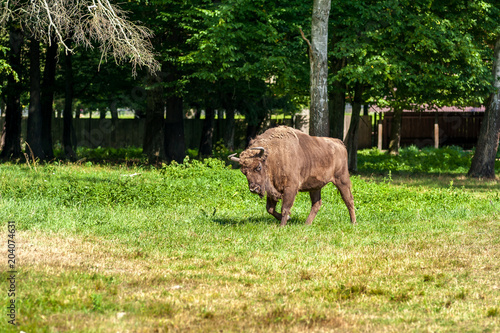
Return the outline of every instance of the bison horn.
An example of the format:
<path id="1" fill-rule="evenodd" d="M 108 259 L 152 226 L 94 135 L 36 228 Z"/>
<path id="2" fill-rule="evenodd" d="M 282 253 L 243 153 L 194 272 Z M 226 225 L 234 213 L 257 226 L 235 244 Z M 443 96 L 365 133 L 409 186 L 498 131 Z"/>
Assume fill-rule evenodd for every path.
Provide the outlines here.
<path id="1" fill-rule="evenodd" d="M 265 148 L 261 147 L 252 147 L 254 148 L 250 148 L 250 150 L 259 150 L 261 151 L 259 155 L 259 157 L 263 156 L 265 152 Z"/>
<path id="2" fill-rule="evenodd" d="M 232 161 L 240 163 L 238 162 L 240 162 L 240 158 L 235 157 L 235 155 L 238 153 L 236 153 L 229 155 L 228 158 L 229 159 Z"/>

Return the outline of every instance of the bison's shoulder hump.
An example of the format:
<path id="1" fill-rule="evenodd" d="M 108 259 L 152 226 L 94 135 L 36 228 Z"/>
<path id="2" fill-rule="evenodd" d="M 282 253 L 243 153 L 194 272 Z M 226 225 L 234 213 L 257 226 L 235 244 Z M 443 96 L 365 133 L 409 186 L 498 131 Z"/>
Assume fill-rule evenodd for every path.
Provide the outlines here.
<path id="1" fill-rule="evenodd" d="M 267 130 L 263 133 L 255 138 L 252 142 L 253 143 L 260 142 L 258 141 L 265 140 L 274 140 L 291 139 L 298 140 L 298 138 L 297 134 L 302 132 L 297 130 L 290 127 L 284 126 L 278 126 L 280 127 L 271 128 Z"/>
<path id="2" fill-rule="evenodd" d="M 298 137 L 295 129 L 289 127 L 283 126 L 282 126 L 274 128 L 272 132 L 271 130 L 270 138 L 275 139 L 293 139 L 298 140 Z"/>
<path id="3" fill-rule="evenodd" d="M 285 126 L 281 126 L 273 128 L 267 130 L 263 133 L 257 136 L 257 137 L 250 141 L 249 147 L 254 147 L 259 146 L 267 148 L 282 146 L 295 145 L 299 140 L 299 136 L 305 134 L 295 129 Z"/>

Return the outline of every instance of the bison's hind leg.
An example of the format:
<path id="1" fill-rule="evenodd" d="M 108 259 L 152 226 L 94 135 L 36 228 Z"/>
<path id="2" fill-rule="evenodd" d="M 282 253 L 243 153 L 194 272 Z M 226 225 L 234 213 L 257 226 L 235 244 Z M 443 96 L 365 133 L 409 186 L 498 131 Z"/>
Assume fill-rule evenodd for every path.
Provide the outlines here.
<path id="1" fill-rule="evenodd" d="M 312 224 L 312 222 L 316 216 L 320 208 L 322 203 L 321 198 L 321 190 L 310 191 L 311 204 L 312 204 L 310 213 L 306 221 L 307 226 L 308 225 Z"/>
<path id="2" fill-rule="evenodd" d="M 354 207 L 354 201 L 353 196 L 351 190 L 351 183 L 348 175 L 347 177 L 342 177 L 335 182 L 335 184 L 339 191 L 343 200 L 347 207 L 350 215 L 350 219 L 352 224 L 356 224 L 356 219 Z"/>

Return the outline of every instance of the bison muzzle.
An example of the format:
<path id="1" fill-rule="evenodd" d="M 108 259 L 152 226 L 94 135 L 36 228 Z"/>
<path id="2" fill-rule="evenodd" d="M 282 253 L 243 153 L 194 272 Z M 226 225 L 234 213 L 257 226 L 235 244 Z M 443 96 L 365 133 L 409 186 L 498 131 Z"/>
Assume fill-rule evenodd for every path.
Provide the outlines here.
<path id="1" fill-rule="evenodd" d="M 280 126 L 268 130 L 251 141 L 249 147 L 241 153 L 239 158 L 233 154 L 228 157 L 232 160 L 240 164 L 242 173 L 246 176 L 250 191 L 262 197 L 267 196 L 267 211 L 281 222 L 280 226 L 285 226 L 296 196 L 298 192 L 309 192 L 312 205 L 306 224 L 311 224 L 321 205 L 321 189 L 327 184 L 331 182 L 337 187 L 349 211 L 351 223 L 356 224 L 353 196 L 351 192 L 351 183 L 348 168 L 347 150 L 341 140 L 325 137 L 316 137 L 310 136 L 298 130 L 284 126 Z M 282 200 L 281 214 L 275 210 L 279 200 Z"/>

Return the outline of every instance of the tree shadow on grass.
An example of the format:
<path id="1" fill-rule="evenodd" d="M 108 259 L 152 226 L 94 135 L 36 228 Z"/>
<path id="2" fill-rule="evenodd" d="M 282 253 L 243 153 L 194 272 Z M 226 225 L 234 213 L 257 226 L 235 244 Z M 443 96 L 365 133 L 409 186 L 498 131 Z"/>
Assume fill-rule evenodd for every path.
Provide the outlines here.
<path id="1" fill-rule="evenodd" d="M 358 172 L 357 175 L 366 180 L 372 180 L 376 182 L 384 182 L 390 180 L 391 183 L 395 185 L 402 185 L 402 184 L 413 187 L 424 186 L 434 188 L 450 188 L 451 183 L 456 188 L 463 188 L 480 192 L 488 192 L 492 190 L 500 189 L 500 181 L 498 178 L 494 180 L 470 178 L 464 174 L 448 173 L 421 173 L 399 172 L 392 173 L 389 179 L 388 173 L 370 173 Z"/>

